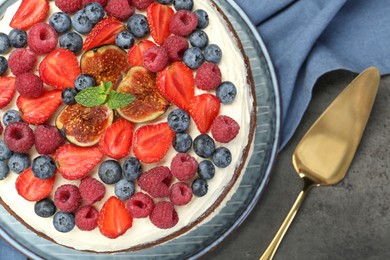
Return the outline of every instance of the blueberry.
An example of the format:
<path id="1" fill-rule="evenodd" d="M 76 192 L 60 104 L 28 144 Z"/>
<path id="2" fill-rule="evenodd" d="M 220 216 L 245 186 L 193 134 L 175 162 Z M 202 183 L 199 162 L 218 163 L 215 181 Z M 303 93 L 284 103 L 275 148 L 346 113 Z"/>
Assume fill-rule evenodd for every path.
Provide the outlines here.
<path id="1" fill-rule="evenodd" d="M 2 56 L 0 56 L 0 76 L 1 76 L 7 71 L 8 67 L 8 62 L 6 58 Z"/>
<path id="2" fill-rule="evenodd" d="M 10 170 L 11 171 L 17 174 L 19 174 L 22 172 L 30 166 L 30 160 L 28 155 L 27 154 L 19 153 L 14 153 L 10 158 L 8 161 L 8 166 Z"/>
<path id="3" fill-rule="evenodd" d="M 37 157 L 32 161 L 32 171 L 35 177 L 39 178 L 40 179 L 48 179 L 52 177 L 55 174 L 56 170 L 56 166 L 54 162 L 50 156 L 45 155 L 41 155 Z"/>
<path id="4" fill-rule="evenodd" d="M 0 160 L 3 161 L 7 160 L 11 157 L 13 153 L 8 147 L 3 140 L 0 140 Z"/>
<path id="5" fill-rule="evenodd" d="M 205 180 L 209 180 L 213 178 L 215 174 L 215 167 L 213 163 L 211 161 L 207 160 L 202 160 L 198 165 L 198 173 L 199 177 Z"/>
<path id="6" fill-rule="evenodd" d="M 158 0 L 158 3 L 162 4 L 167 5 L 171 4 L 173 1 L 174 0 Z"/>
<path id="7" fill-rule="evenodd" d="M 176 109 L 169 113 L 167 121 L 168 121 L 168 124 L 171 129 L 176 132 L 182 132 L 186 131 L 189 127 L 190 122 L 190 118 L 189 114 L 185 111 L 181 109 Z"/>
<path id="8" fill-rule="evenodd" d="M 145 16 L 141 14 L 134 14 L 128 19 L 127 26 L 128 31 L 132 33 L 136 38 L 141 38 L 147 35 L 150 31 L 146 16 Z"/>
<path id="9" fill-rule="evenodd" d="M 73 214 L 73 213 L 58 211 L 60 212 L 55 213 L 55 214 L 53 218 L 53 224 L 55 228 L 57 231 L 65 233 L 70 231 L 74 228 L 75 224 L 75 218 Z"/>
<path id="10" fill-rule="evenodd" d="M 8 36 L 10 41 L 11 46 L 15 48 L 22 48 L 26 46 L 27 42 L 27 35 L 26 31 L 19 29 L 13 29 L 9 32 Z"/>
<path id="11" fill-rule="evenodd" d="M 122 200 L 126 200 L 130 198 L 135 192 L 135 186 L 133 182 L 125 179 L 122 179 L 115 184 L 115 194 L 118 198 Z"/>
<path id="12" fill-rule="evenodd" d="M 87 34 L 92 30 L 93 26 L 93 24 L 89 19 L 86 14 L 84 9 L 83 9 L 76 12 L 71 19 L 73 27 L 76 31 L 82 34 Z"/>
<path id="13" fill-rule="evenodd" d="M 210 62 L 217 63 L 219 63 L 222 58 L 222 52 L 218 45 L 214 44 L 209 44 L 204 50 L 204 55 L 206 60 Z"/>
<path id="14" fill-rule="evenodd" d="M 71 29 L 72 24 L 71 19 L 69 15 L 63 12 L 56 12 L 52 14 L 49 20 L 49 24 L 53 27 L 55 31 L 59 33 L 63 33 Z"/>
<path id="15" fill-rule="evenodd" d="M 62 90 L 62 99 L 63 103 L 67 105 L 71 105 L 76 103 L 75 97 L 77 93 L 77 90 L 74 88 L 68 87 Z"/>
<path id="16" fill-rule="evenodd" d="M 198 23 L 197 28 L 202 29 L 206 28 L 207 27 L 209 23 L 209 19 L 208 14 L 207 12 L 201 9 L 198 9 L 193 12 L 197 15 L 198 19 Z"/>
<path id="17" fill-rule="evenodd" d="M 94 24 L 98 23 L 101 19 L 102 20 L 105 14 L 105 13 L 104 9 L 100 3 L 94 2 L 90 2 L 92 3 L 89 3 L 84 7 L 86 15 L 90 21 Z"/>
<path id="18" fill-rule="evenodd" d="M 108 184 L 112 184 L 116 183 L 121 179 L 122 175 L 122 169 L 118 161 L 114 160 L 107 160 L 102 163 L 101 163 L 99 167 L 98 174 L 100 178 L 104 183 Z"/>
<path id="19" fill-rule="evenodd" d="M 45 199 L 40 200 L 35 203 L 34 208 L 35 213 L 39 216 L 45 218 L 52 216 L 56 211 L 56 207 L 53 201 L 49 198 L 45 198 Z"/>
<path id="20" fill-rule="evenodd" d="M 174 0 L 173 3 L 174 6 L 177 11 L 180 10 L 192 10 L 193 6 L 194 5 L 193 0 Z"/>
<path id="21" fill-rule="evenodd" d="M 209 135 L 205 134 L 200 134 L 194 139 L 193 146 L 195 153 L 199 156 L 203 158 L 207 158 L 211 156 L 214 153 L 215 149 L 215 143 L 214 141 Z"/>
<path id="22" fill-rule="evenodd" d="M 135 157 L 128 157 L 123 164 L 123 172 L 126 179 L 127 180 L 131 181 L 136 180 L 138 179 L 142 172 L 142 166 L 139 160 Z"/>
<path id="23" fill-rule="evenodd" d="M 172 142 L 173 148 L 178 152 L 183 153 L 188 152 L 192 145 L 192 137 L 187 133 L 176 133 L 174 138 Z"/>
<path id="24" fill-rule="evenodd" d="M 235 85 L 231 82 L 227 81 L 223 81 L 218 87 L 216 91 L 216 95 L 220 100 L 222 104 L 230 103 L 234 100 L 237 93 L 237 91 Z"/>
<path id="25" fill-rule="evenodd" d="M 9 174 L 10 170 L 6 162 L 2 161 L 0 161 L 0 180 L 4 180 Z"/>
<path id="26" fill-rule="evenodd" d="M 80 91 L 89 87 L 92 87 L 96 85 L 95 79 L 90 75 L 86 74 L 80 74 L 76 79 L 74 85 L 77 91 Z"/>
<path id="27" fill-rule="evenodd" d="M 226 147 L 218 147 L 215 151 L 212 157 L 212 160 L 215 165 L 220 168 L 224 168 L 228 166 L 231 162 L 232 158 L 231 153 Z"/>
<path id="28" fill-rule="evenodd" d="M 117 46 L 124 49 L 128 49 L 133 46 L 134 42 L 135 42 L 135 38 L 133 34 L 127 31 L 122 31 L 124 32 L 120 32 L 116 37 L 116 39 L 115 41 Z"/>
<path id="29" fill-rule="evenodd" d="M 200 48 L 196 47 L 194 47 L 187 49 L 184 53 L 183 57 L 183 61 L 188 67 L 192 69 L 196 69 L 199 68 L 204 61 L 205 59 L 203 54 Z"/>
<path id="30" fill-rule="evenodd" d="M 195 196 L 197 197 L 201 197 L 207 194 L 208 189 L 208 185 L 205 179 L 198 178 L 194 180 L 191 187 L 192 187 L 192 191 Z"/>
<path id="31" fill-rule="evenodd" d="M 206 33 L 203 30 L 197 29 L 191 33 L 189 37 L 189 40 L 192 46 L 194 47 L 198 47 L 202 49 L 206 47 L 208 43 L 208 37 Z"/>
<path id="32" fill-rule="evenodd" d="M 60 47 L 65 48 L 71 51 L 76 54 L 80 52 L 82 49 L 83 45 L 83 41 L 82 36 L 75 32 L 67 32 L 59 37 L 59 43 Z"/>
<path id="33" fill-rule="evenodd" d="M 15 122 L 22 122 L 22 119 L 18 111 L 16 110 L 10 109 L 5 112 L 3 116 L 3 122 L 4 126 L 6 126 L 10 123 Z"/>
<path id="34" fill-rule="evenodd" d="M 0 32 L 0 54 L 7 53 L 11 46 L 11 44 L 7 34 Z"/>

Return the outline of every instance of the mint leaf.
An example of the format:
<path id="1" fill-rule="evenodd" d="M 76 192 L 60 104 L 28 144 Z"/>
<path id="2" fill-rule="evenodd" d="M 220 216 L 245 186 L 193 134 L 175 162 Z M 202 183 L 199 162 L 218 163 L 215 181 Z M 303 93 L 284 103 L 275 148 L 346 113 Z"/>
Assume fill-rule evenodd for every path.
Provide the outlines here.
<path id="1" fill-rule="evenodd" d="M 107 96 L 107 94 L 102 94 L 100 90 L 101 90 L 99 85 L 98 87 L 90 87 L 83 90 L 78 93 L 75 97 L 76 102 L 86 107 L 90 107 L 102 105 L 106 102 Z"/>
<path id="2" fill-rule="evenodd" d="M 108 100 L 108 104 L 109 108 L 114 109 L 120 108 L 126 106 L 132 102 L 135 98 L 133 95 L 129 94 L 121 93 L 114 90 L 111 90 Z"/>
<path id="3" fill-rule="evenodd" d="M 109 94 L 112 87 L 112 83 L 110 82 L 101 82 L 99 86 L 98 85 L 99 91 L 100 92 L 98 93 L 107 95 Z"/>

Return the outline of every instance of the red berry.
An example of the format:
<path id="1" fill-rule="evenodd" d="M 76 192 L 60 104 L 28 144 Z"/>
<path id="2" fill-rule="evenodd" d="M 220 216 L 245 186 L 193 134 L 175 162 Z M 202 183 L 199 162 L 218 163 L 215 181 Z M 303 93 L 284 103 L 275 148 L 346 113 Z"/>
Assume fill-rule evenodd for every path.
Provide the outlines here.
<path id="1" fill-rule="evenodd" d="M 6 126 L 4 133 L 4 141 L 11 151 L 15 152 L 22 153 L 27 153 L 34 143 L 34 136 L 33 131 L 26 122 L 12 122 Z"/>
<path id="2" fill-rule="evenodd" d="M 198 22 L 198 18 L 196 14 L 190 11 L 186 10 L 179 10 L 173 15 L 170 26 L 170 32 L 174 34 L 182 36 L 186 36 L 196 29 Z"/>
<path id="3" fill-rule="evenodd" d="M 130 6 L 128 0 L 109 0 L 107 4 L 104 9 L 107 13 L 107 15 L 112 16 L 116 18 L 121 21 L 127 21 L 130 16 L 134 14 L 135 11 L 133 7 Z"/>
<path id="4" fill-rule="evenodd" d="M 9 55 L 8 62 L 9 67 L 12 73 L 17 76 L 24 73 L 31 72 L 32 72 L 37 60 L 37 56 L 34 51 L 24 48 L 17 48 Z"/>
<path id="5" fill-rule="evenodd" d="M 167 65 L 169 60 L 168 55 L 165 50 L 165 49 L 160 46 L 153 46 L 146 50 L 143 56 L 143 60 L 145 68 L 151 71 L 156 73 L 162 71 Z"/>
<path id="6" fill-rule="evenodd" d="M 138 9 L 143 10 L 145 9 L 155 1 L 153 0 L 129 0 L 130 4 Z"/>
<path id="7" fill-rule="evenodd" d="M 73 212 L 80 206 L 81 202 L 81 196 L 78 187 L 74 185 L 70 184 L 65 184 L 57 188 L 54 195 L 54 202 L 57 208 L 62 211 L 67 212 Z"/>
<path id="8" fill-rule="evenodd" d="M 69 14 L 73 13 L 81 9 L 82 7 L 82 0 L 55 0 L 55 5 L 62 11 Z"/>
<path id="9" fill-rule="evenodd" d="M 181 61 L 183 58 L 184 53 L 188 48 L 188 41 L 183 37 L 175 35 L 172 35 L 165 39 L 165 40 L 162 45 L 162 46 L 165 50 L 167 52 L 168 56 L 171 61 Z"/>
<path id="10" fill-rule="evenodd" d="M 135 218 L 144 218 L 150 215 L 153 210 L 154 206 L 154 203 L 152 198 L 146 194 L 141 192 L 136 192 L 132 197 L 131 196 L 127 202 L 126 207 L 129 213 Z"/>
<path id="11" fill-rule="evenodd" d="M 175 205 L 184 205 L 190 202 L 191 199 L 193 194 L 192 192 L 192 188 L 187 184 L 183 182 L 178 182 L 173 185 L 172 185 L 170 198 L 171 202 Z"/>
<path id="12" fill-rule="evenodd" d="M 156 204 L 150 216 L 150 219 L 153 224 L 157 227 L 163 229 L 167 229 L 172 227 L 176 225 L 177 224 L 179 219 L 176 211 L 173 204 L 170 202 L 165 201 L 161 201 Z"/>
<path id="13" fill-rule="evenodd" d="M 93 177 L 87 176 L 81 180 L 79 187 L 79 190 L 82 198 L 84 202 L 88 204 L 92 204 L 96 202 L 101 200 L 104 196 L 106 191 L 105 185 L 101 182 Z"/>
<path id="14" fill-rule="evenodd" d="M 42 95 L 43 91 L 44 91 L 43 84 L 43 83 L 39 76 L 36 75 L 32 73 L 25 73 L 16 77 L 15 87 L 21 96 L 29 98 L 36 98 Z"/>
<path id="15" fill-rule="evenodd" d="M 82 0 L 82 6 L 88 5 L 87 4 L 92 2 L 96 2 L 102 5 L 103 7 L 106 6 L 106 5 L 108 1 L 109 0 Z"/>
<path id="16" fill-rule="evenodd" d="M 3 131 L 3 127 L 1 123 L 0 124 L 0 135 L 1 135 Z"/>
<path id="17" fill-rule="evenodd" d="M 164 166 L 157 166 L 143 173 L 140 177 L 138 181 L 140 188 L 149 193 L 152 197 L 157 198 L 161 198 L 170 196 L 170 191 L 169 186 L 172 179 L 172 175 L 168 167 Z"/>
<path id="18" fill-rule="evenodd" d="M 219 68 L 215 63 L 207 62 L 201 65 L 198 69 L 195 78 L 195 84 L 199 89 L 206 90 L 211 90 L 215 89 L 221 84 L 222 78 L 221 72 Z"/>
<path id="19" fill-rule="evenodd" d="M 238 133 L 240 129 L 239 125 L 235 120 L 228 116 L 222 115 L 220 115 L 215 118 L 213 123 L 211 127 L 211 132 L 214 139 L 219 142 L 223 143 L 227 143 L 234 139 Z"/>
<path id="20" fill-rule="evenodd" d="M 172 159 L 170 167 L 171 167 L 171 174 L 181 181 L 187 181 L 193 178 L 195 175 L 197 171 L 198 164 L 195 158 L 185 153 L 179 153 Z"/>
<path id="21" fill-rule="evenodd" d="M 57 127 L 49 125 L 38 125 L 34 132 L 35 138 L 35 146 L 38 153 L 46 155 L 53 154 L 64 142 L 65 141 L 61 134 L 58 130 Z"/>
<path id="22" fill-rule="evenodd" d="M 28 34 L 27 41 L 28 41 L 28 45 L 35 53 L 39 54 L 43 54 L 48 53 L 53 50 L 54 50 L 57 44 L 58 39 L 57 34 L 53 27 L 52 27 L 48 24 L 42 22 L 34 25 L 33 25 Z"/>
<path id="23" fill-rule="evenodd" d="M 81 230 L 86 231 L 90 231 L 96 228 L 98 224 L 98 218 L 99 214 L 98 210 L 94 207 L 90 205 L 85 205 L 87 206 L 80 207 L 77 211 L 75 215 L 75 223 L 77 227 Z"/>

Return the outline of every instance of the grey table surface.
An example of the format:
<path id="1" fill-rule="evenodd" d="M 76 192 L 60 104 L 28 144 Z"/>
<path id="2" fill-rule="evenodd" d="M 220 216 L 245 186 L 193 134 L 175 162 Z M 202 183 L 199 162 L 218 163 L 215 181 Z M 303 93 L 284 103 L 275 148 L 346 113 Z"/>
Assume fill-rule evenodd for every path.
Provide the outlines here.
<path id="1" fill-rule="evenodd" d="M 313 188 L 307 197 L 284 238 L 276 254 L 275 259 L 390 259 L 390 137 L 390 76 L 384 76 L 381 80 L 379 91 L 367 126 L 358 150 L 344 180 L 335 186 Z M 318 117 L 331 102 L 352 80 L 357 74 L 344 71 L 335 71 L 322 76 L 317 82 L 313 92 L 313 98 L 296 132 L 290 142 L 278 155 L 272 174 L 265 192 L 254 209 L 242 225 L 236 230 L 215 249 L 206 255 L 203 259 L 258 259 L 269 244 L 294 202 L 302 186 L 302 182 L 295 172 L 291 161 L 291 157 L 296 146 L 305 133 Z"/>

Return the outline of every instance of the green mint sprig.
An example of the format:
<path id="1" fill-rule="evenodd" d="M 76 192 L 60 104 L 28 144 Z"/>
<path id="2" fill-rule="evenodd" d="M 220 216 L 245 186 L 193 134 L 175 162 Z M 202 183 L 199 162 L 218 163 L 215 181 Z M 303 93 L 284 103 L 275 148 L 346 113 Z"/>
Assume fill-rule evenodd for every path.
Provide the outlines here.
<path id="1" fill-rule="evenodd" d="M 79 92 L 75 97 L 76 102 L 86 107 L 90 107 L 103 105 L 107 103 L 109 108 L 114 109 L 120 108 L 126 106 L 131 103 L 135 99 L 134 95 L 123 93 L 118 92 L 112 89 L 112 82 L 102 82 L 99 86 L 87 88 Z"/>

